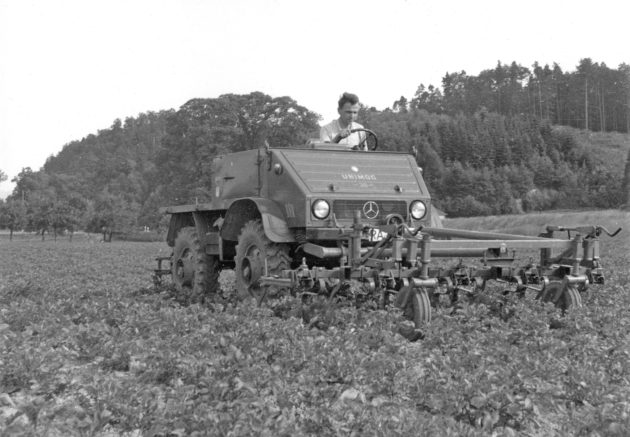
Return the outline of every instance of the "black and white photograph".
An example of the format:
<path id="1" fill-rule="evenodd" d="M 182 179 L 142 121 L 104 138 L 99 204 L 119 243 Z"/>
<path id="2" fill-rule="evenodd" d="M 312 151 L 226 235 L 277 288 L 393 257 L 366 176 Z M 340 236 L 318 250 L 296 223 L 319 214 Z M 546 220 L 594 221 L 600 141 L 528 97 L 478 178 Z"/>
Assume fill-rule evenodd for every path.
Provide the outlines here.
<path id="1" fill-rule="evenodd" d="M 630 436 L 630 51 L 628 47 L 629 3 L 619 0 L 441 1 L 427 0 L 0 0 L 0 436 L 51 437 L 318 436 L 491 436 Z"/>

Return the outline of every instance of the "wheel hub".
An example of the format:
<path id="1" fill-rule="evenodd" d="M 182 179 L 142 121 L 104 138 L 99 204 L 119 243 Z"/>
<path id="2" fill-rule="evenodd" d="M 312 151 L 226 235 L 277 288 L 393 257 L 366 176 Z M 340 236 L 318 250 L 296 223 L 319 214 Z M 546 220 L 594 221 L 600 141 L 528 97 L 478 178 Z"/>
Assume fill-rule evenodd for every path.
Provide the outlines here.
<path id="1" fill-rule="evenodd" d="M 242 278 L 245 284 L 252 286 L 263 274 L 264 262 L 262 258 L 261 253 L 257 246 L 253 246 L 248 249 L 247 254 L 243 259 L 241 265 Z"/>

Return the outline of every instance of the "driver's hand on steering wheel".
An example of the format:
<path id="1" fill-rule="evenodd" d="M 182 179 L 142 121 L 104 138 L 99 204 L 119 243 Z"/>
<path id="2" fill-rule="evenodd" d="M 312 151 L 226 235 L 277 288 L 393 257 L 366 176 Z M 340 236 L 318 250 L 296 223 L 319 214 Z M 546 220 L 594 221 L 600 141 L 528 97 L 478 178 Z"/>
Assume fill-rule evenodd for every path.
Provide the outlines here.
<path id="1" fill-rule="evenodd" d="M 349 136 L 351 134 L 351 130 L 348 128 L 341 130 L 338 135 L 340 140 L 345 138 Z"/>

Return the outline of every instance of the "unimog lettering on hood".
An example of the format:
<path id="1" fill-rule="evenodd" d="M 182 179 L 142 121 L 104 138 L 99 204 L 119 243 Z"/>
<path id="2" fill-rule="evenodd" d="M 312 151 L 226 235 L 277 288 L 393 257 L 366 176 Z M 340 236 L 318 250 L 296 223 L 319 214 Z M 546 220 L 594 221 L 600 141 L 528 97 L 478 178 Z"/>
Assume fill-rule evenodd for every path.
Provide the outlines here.
<path id="1" fill-rule="evenodd" d="M 346 173 L 342 173 L 340 177 L 344 180 L 363 180 L 376 181 L 377 179 L 376 175 L 372 174 L 358 174 Z"/>

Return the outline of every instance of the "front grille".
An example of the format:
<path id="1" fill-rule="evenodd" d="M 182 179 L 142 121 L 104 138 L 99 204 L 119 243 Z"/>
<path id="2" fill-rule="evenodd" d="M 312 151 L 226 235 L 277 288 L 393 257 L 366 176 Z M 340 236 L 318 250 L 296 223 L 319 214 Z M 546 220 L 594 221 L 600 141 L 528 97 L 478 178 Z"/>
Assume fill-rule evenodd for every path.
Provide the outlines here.
<path id="1" fill-rule="evenodd" d="M 381 200 L 368 201 L 364 200 L 347 200 L 343 199 L 333 201 L 333 212 L 337 219 L 353 219 L 355 210 L 361 211 L 361 219 L 364 220 L 382 221 L 388 214 L 400 214 L 405 220 L 407 217 L 407 205 L 405 201 Z M 378 214 L 374 215 L 375 210 L 374 205 L 365 205 L 369 202 L 373 202 L 378 208 Z"/>

